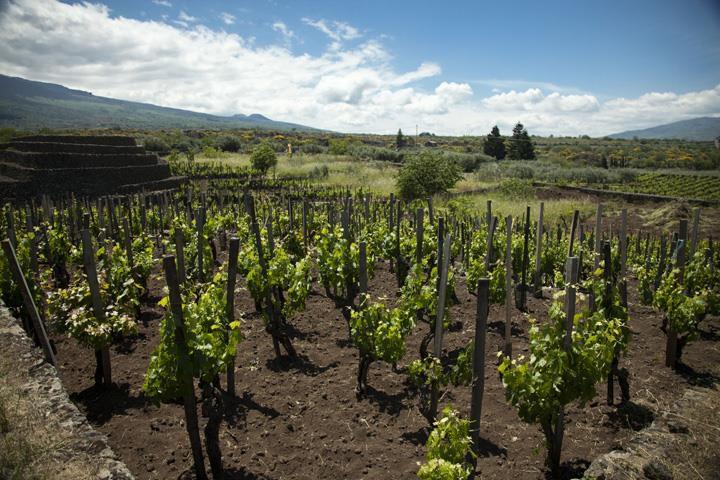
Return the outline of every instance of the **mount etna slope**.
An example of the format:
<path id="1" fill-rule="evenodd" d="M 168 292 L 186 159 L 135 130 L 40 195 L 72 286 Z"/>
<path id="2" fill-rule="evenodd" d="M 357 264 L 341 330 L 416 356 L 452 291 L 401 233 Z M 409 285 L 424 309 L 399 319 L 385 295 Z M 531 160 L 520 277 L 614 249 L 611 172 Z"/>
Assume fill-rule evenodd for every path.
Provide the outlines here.
<path id="1" fill-rule="evenodd" d="M 274 130 L 286 130 L 311 131 L 316 129 L 302 125 L 272 120 L 259 114 L 244 115 L 240 114 L 226 117 L 201 113 L 185 110 L 96 96 L 89 92 L 70 89 L 61 85 L 32 81 L 16 77 L 0 75 L 0 127 L 11 127 L 21 129 L 55 128 L 59 129 L 82 128 L 137 128 L 142 129 L 187 128 L 227 129 L 244 128 L 258 128 Z"/>
<path id="2" fill-rule="evenodd" d="M 711 141 L 720 136 L 720 118 L 716 117 L 700 117 L 692 119 L 680 121 L 661 125 L 644 129 L 627 131 L 610 135 L 609 138 L 624 139 L 632 139 L 636 137 L 643 139 L 679 139 L 699 141 Z"/>

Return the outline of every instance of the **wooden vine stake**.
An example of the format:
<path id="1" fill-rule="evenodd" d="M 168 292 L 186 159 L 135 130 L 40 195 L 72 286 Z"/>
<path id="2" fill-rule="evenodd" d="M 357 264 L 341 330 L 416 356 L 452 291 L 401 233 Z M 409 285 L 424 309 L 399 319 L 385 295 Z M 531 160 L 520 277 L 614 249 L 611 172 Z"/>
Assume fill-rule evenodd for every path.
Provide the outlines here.
<path id="1" fill-rule="evenodd" d="M 99 324 L 105 323 L 105 314 L 103 302 L 101 297 L 95 261 L 95 254 L 89 230 L 84 228 L 81 233 L 83 249 L 83 261 L 91 296 L 93 312 Z M 96 384 L 99 384 L 101 379 L 105 387 L 110 387 L 112 380 L 109 346 L 105 346 L 95 353 L 98 361 L 98 365 L 102 370 L 102 374 L 96 369 L 95 378 Z"/>
<path id="2" fill-rule="evenodd" d="M 598 202 L 596 212 L 596 217 L 594 235 L 594 243 L 593 247 L 594 253 L 594 272 L 600 267 L 600 257 L 602 253 L 601 249 L 602 227 L 602 221 L 603 205 Z M 590 311 L 595 311 L 596 307 L 594 293 L 590 291 L 589 297 Z"/>
<path id="3" fill-rule="evenodd" d="M 526 206 L 526 211 L 524 229 L 524 235 L 523 252 L 521 272 L 520 290 L 519 309 L 525 313 L 527 310 L 527 270 L 529 262 L 529 243 L 530 221 L 530 212 L 531 214 L 530 206 Z"/>
<path id="4" fill-rule="evenodd" d="M 186 280 L 186 274 L 184 256 L 184 234 L 181 228 L 177 228 L 174 235 L 175 239 L 176 254 L 177 262 L 178 280 L 181 285 L 185 284 Z"/>
<path id="5" fill-rule="evenodd" d="M 388 213 L 388 229 L 390 233 L 394 232 L 394 214 L 395 198 L 393 193 L 390 194 Z M 389 260 L 389 269 L 390 273 L 395 273 L 395 262 L 393 257 L 391 256 Z"/>
<path id="6" fill-rule="evenodd" d="M 415 261 L 417 265 L 421 264 L 422 260 L 423 253 L 422 251 L 423 247 L 424 235 L 424 226 L 423 222 L 424 216 L 424 209 L 419 207 L 416 211 L 415 223 L 416 231 L 416 256 Z"/>
<path id="7" fill-rule="evenodd" d="M 435 325 L 434 344 L 434 354 L 435 358 L 440 359 L 442 351 L 443 329 L 444 312 L 446 303 L 447 285 L 450 253 L 451 235 L 447 234 L 443 241 L 443 258 L 439 274 L 440 282 L 438 288 L 438 299 Z M 438 385 L 434 382 L 431 394 L 431 398 L 429 418 L 432 425 L 437 417 L 437 411 L 439 395 L 439 390 Z"/>
<path id="8" fill-rule="evenodd" d="M 122 222 L 123 222 L 124 240 L 124 244 L 129 265 L 130 269 L 134 270 L 135 267 L 132 246 L 132 233 L 130 228 L 130 224 L 127 217 L 123 217 Z"/>
<path id="9" fill-rule="evenodd" d="M 437 253 L 436 266 L 438 273 L 440 273 L 440 269 L 443 263 L 444 249 L 445 224 L 443 217 L 438 217 L 438 226 L 437 237 L 438 241 L 437 248 Z M 440 275 L 438 275 L 436 289 L 439 290 L 441 281 Z"/>
<path id="10" fill-rule="evenodd" d="M 575 315 L 576 303 L 576 289 L 575 285 L 578 279 L 579 261 L 579 257 L 569 257 L 566 264 L 566 283 L 567 281 L 565 304 L 566 315 L 564 320 L 565 326 L 565 333 L 563 341 L 563 347 L 566 353 L 570 353 L 572 346 L 572 336 L 573 320 Z M 559 469 L 564 433 L 564 409 L 561 405 L 558 410 L 555 423 L 555 431 L 552 437 L 552 441 L 549 447 L 549 454 L 551 466 L 554 473 Z"/>
<path id="11" fill-rule="evenodd" d="M 474 454 L 472 463 L 476 465 L 476 459 L 479 452 L 480 427 L 484 386 L 485 358 L 485 347 L 487 323 L 489 308 L 489 286 L 490 280 L 487 278 L 482 278 L 478 280 L 477 293 L 477 300 L 476 321 L 473 356 L 473 372 L 471 388 L 470 428 Z"/>
<path id="12" fill-rule="evenodd" d="M 488 226 L 487 244 L 486 253 L 485 259 L 484 259 L 486 271 L 490 273 L 491 264 L 493 260 L 493 245 L 494 233 L 496 228 L 497 218 L 495 217 L 491 217 Z"/>
<path id="13" fill-rule="evenodd" d="M 620 242 L 619 246 L 620 250 L 620 265 L 621 269 L 620 274 L 621 278 L 619 287 L 621 299 L 621 304 L 624 308 L 628 307 L 627 275 L 627 209 L 622 209 L 621 213 L 620 238 Z"/>
<path id="14" fill-rule="evenodd" d="M 31 320 L 33 328 L 36 334 L 44 353 L 46 361 L 52 365 L 56 364 L 54 354 L 44 326 L 26 280 L 16 256 L 14 247 L 9 239 L 2 240 L 2 246 L 10 268 L 15 283 L 19 286 L 25 308 Z"/>
<path id="15" fill-rule="evenodd" d="M 690 242 L 690 247 L 689 254 L 687 258 L 691 261 L 694 255 L 697 250 L 699 241 L 699 237 L 700 217 L 701 212 L 700 208 L 695 208 L 693 214 L 693 219 L 691 235 Z"/>
<path id="16" fill-rule="evenodd" d="M 13 247 L 13 248 L 17 248 L 17 241 L 14 222 L 14 217 L 12 211 L 12 207 L 5 211 L 6 221 L 6 230 L 7 237 L 10 241 Z"/>
<path id="17" fill-rule="evenodd" d="M 571 227 L 569 242 L 568 257 L 572 257 L 574 249 L 574 242 L 579 221 L 579 211 L 575 209 L 573 216 Z"/>
<path id="18" fill-rule="evenodd" d="M 512 227 L 513 219 L 509 214 L 506 218 L 506 245 L 505 268 L 506 272 L 505 279 L 506 294 L 505 303 L 505 321 L 504 344 L 503 352 L 506 357 L 511 358 L 512 354 L 511 325 L 512 293 Z"/>
<path id="19" fill-rule="evenodd" d="M 183 400 L 186 428 L 190 441 L 196 477 L 201 480 L 207 480 L 207 474 L 205 469 L 197 415 L 197 405 L 194 390 L 194 384 L 191 370 L 181 367 L 191 365 L 186 341 L 182 302 L 176 268 L 175 259 L 172 255 L 166 255 L 163 259 L 163 263 L 168 287 L 171 311 L 175 328 L 174 334 L 180 360 L 179 374 L 182 375 L 180 379 L 183 384 Z"/>
<path id="20" fill-rule="evenodd" d="M 678 281 L 684 285 L 685 256 L 688 228 L 688 223 L 686 219 L 680 220 L 679 231 L 679 235 L 677 245 L 677 250 L 676 265 L 679 270 L 679 274 Z M 671 322 L 668 322 L 667 329 L 666 354 L 665 363 L 667 367 L 675 368 L 677 361 L 677 348 L 678 340 L 677 333 L 673 327 Z"/>
<path id="21" fill-rule="evenodd" d="M 665 272 L 666 268 L 667 254 L 667 243 L 668 237 L 665 235 L 661 236 L 660 251 L 660 255 L 657 274 L 656 274 L 653 285 L 653 290 L 656 291 L 660 284 L 662 277 Z"/>
<path id="22" fill-rule="evenodd" d="M 541 270 L 542 252 L 543 223 L 544 207 L 544 202 L 540 202 L 539 212 L 536 235 L 536 250 L 535 261 L 534 290 L 534 294 L 536 298 L 542 298 L 542 274 Z"/>
<path id="23" fill-rule="evenodd" d="M 235 320 L 235 288 L 237 271 L 239 248 L 239 239 L 235 237 L 230 238 L 228 262 L 228 274 L 226 300 L 226 313 L 228 325 Z M 229 360 L 227 368 L 227 391 L 230 396 L 235 396 L 235 355 Z"/>
<path id="24" fill-rule="evenodd" d="M 204 260 L 203 256 L 204 248 L 204 235 L 205 213 L 204 207 L 200 207 L 197 211 L 196 217 L 197 239 L 197 258 L 198 280 L 201 284 L 204 280 Z"/>
<path id="25" fill-rule="evenodd" d="M 367 261 L 367 246 L 365 241 L 361 241 L 359 244 L 359 293 L 361 297 L 361 307 L 364 302 L 364 297 L 368 291 L 368 284 Z"/>

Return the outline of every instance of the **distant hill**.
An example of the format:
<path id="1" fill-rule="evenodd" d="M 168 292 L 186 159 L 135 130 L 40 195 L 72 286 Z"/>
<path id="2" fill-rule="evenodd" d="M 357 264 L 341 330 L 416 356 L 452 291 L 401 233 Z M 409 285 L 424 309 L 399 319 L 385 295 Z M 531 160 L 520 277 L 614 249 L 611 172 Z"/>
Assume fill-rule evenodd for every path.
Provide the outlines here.
<path id="1" fill-rule="evenodd" d="M 632 139 L 635 137 L 642 139 L 681 139 L 699 141 L 711 141 L 720 135 L 720 117 L 702 117 L 693 119 L 680 121 L 666 124 L 644 129 L 628 131 L 609 135 L 610 138 L 623 139 Z"/>
<path id="2" fill-rule="evenodd" d="M 19 129 L 37 129 L 42 128 L 63 129 L 86 128 L 122 128 L 155 129 L 171 128 L 190 129 L 196 128 L 209 129 L 259 128 L 276 130 L 318 131 L 312 127 L 272 120 L 260 114 L 243 115 L 241 114 L 225 117 L 172 108 L 95 96 L 89 92 L 74 90 L 55 84 L 32 81 L 16 77 L 0 75 L 0 127 L 11 127 Z"/>

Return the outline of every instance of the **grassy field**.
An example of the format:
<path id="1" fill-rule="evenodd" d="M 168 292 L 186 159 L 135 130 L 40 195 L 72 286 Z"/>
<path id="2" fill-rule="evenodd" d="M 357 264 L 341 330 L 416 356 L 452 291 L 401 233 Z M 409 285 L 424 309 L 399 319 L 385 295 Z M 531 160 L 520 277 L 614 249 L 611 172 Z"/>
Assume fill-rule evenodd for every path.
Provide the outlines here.
<path id="1" fill-rule="evenodd" d="M 297 177 L 310 178 L 318 184 L 330 186 L 348 186 L 352 188 L 363 188 L 379 194 L 387 195 L 391 193 L 396 193 L 395 180 L 399 167 L 391 163 L 379 161 L 363 161 L 347 156 L 324 154 L 297 154 L 292 157 L 279 154 L 277 167 L 271 174 L 284 177 Z M 510 191 L 505 191 L 503 183 L 506 179 L 498 177 L 488 177 L 475 172 L 465 173 L 454 189 L 452 193 L 467 193 L 454 199 L 444 198 L 437 198 L 438 205 L 447 205 L 449 201 L 456 208 L 462 208 L 468 211 L 485 212 L 487 199 L 492 199 L 494 212 L 500 216 L 512 215 L 518 217 L 524 214 L 526 205 L 530 205 L 535 213 L 540 202 L 533 188 Z M 562 217 L 569 219 L 575 209 L 580 209 L 582 217 L 588 217 L 594 213 L 594 201 L 581 197 L 572 199 L 544 199 L 545 207 L 545 218 L 551 223 Z M 196 162 L 219 162 L 238 167 L 250 167 L 249 155 L 241 154 L 221 153 L 219 157 L 208 158 L 201 155 L 196 156 Z"/>
<path id="2" fill-rule="evenodd" d="M 347 156 L 324 154 L 296 154 L 291 157 L 284 155 L 278 155 L 278 163 L 275 169 L 269 173 L 281 177 L 297 177 L 310 178 L 317 183 L 330 186 L 348 186 L 352 188 L 364 188 L 380 194 L 388 194 L 395 191 L 395 178 L 398 167 L 387 162 L 377 161 L 359 161 Z M 208 163 L 221 162 L 231 166 L 244 167 L 250 167 L 249 154 L 241 154 L 221 153 L 219 157 L 208 158 L 201 155 L 196 156 L 196 162 L 204 162 Z"/>

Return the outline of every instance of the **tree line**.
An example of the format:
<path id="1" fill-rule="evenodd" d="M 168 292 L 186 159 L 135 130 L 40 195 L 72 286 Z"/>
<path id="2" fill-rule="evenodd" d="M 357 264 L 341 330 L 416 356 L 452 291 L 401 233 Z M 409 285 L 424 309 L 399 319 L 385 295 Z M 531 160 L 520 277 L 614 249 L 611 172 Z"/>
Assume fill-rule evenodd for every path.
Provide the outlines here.
<path id="1" fill-rule="evenodd" d="M 506 158 L 513 160 L 527 160 L 536 159 L 534 145 L 527 131 L 519 121 L 513 129 L 513 135 L 506 139 L 501 136 L 499 129 L 496 124 L 487 136 L 483 148 L 483 152 L 487 155 L 491 156 L 498 160 Z"/>

